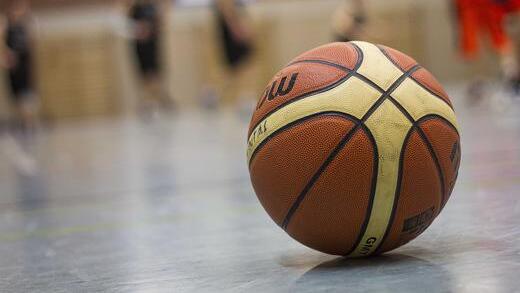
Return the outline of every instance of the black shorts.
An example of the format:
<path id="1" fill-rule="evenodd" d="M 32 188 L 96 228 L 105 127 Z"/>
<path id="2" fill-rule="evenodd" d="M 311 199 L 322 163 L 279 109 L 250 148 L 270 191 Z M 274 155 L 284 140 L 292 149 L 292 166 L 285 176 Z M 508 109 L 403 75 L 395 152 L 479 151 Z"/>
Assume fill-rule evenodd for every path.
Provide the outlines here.
<path id="1" fill-rule="evenodd" d="M 243 62 L 247 60 L 250 55 L 251 51 L 251 45 L 247 43 L 242 43 L 235 40 L 231 38 L 224 38 L 224 42 L 225 50 L 226 60 L 228 64 L 231 68 L 235 68 L 239 66 Z"/>
<path id="2" fill-rule="evenodd" d="M 158 50 L 158 44 L 157 40 L 152 40 L 144 42 L 135 42 L 135 49 L 138 61 L 139 69 L 141 74 L 144 75 L 152 73 L 159 73 Z"/>
<path id="3" fill-rule="evenodd" d="M 253 50 L 253 46 L 251 42 L 243 42 L 236 39 L 231 31 L 231 29 L 226 22 L 221 12 L 217 10 L 218 25 L 220 33 L 221 42 L 224 50 L 225 60 L 230 68 L 234 69 L 240 65 L 244 62 L 250 57 Z"/>
<path id="4" fill-rule="evenodd" d="M 16 68 L 10 70 L 8 75 L 9 79 L 9 84 L 11 95 L 12 102 L 17 103 L 21 102 L 21 99 L 23 99 L 24 94 L 28 93 L 32 91 L 33 87 L 31 79 L 31 73 L 29 64 L 25 62 L 20 62 Z"/>

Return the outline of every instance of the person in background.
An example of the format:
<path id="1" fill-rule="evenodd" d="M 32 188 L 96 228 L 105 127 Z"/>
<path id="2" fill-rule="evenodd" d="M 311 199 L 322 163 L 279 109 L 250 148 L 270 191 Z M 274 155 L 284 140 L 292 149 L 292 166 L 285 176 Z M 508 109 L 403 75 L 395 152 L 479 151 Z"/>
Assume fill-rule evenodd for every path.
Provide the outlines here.
<path id="1" fill-rule="evenodd" d="M 240 87 L 240 78 L 246 70 L 253 51 L 253 35 L 252 30 L 246 20 L 246 15 L 243 9 L 244 5 L 242 1 L 238 0 L 216 0 L 214 4 L 214 8 L 217 22 L 218 32 L 223 50 L 225 59 L 228 69 L 230 75 L 224 87 L 224 92 L 229 94 L 231 87 Z M 224 103 L 230 100 L 230 96 L 225 98 Z"/>
<path id="2" fill-rule="evenodd" d="M 8 5 L 6 16 L 7 16 L 3 39 L 5 56 L 4 60 L 4 64 L 7 69 L 8 83 L 10 90 L 11 103 L 14 110 L 14 127 L 24 132 L 35 130 L 37 124 L 38 102 L 35 93 L 32 75 L 33 74 L 32 53 L 31 18 L 29 3 L 25 0 L 13 0 Z"/>
<path id="3" fill-rule="evenodd" d="M 474 60 L 478 57 L 479 49 L 479 35 L 489 35 L 494 50 L 500 57 L 502 75 L 511 91 L 516 95 L 520 95 L 520 74 L 516 49 L 512 40 L 505 28 L 507 15 L 520 11 L 520 0 L 455 0 L 455 9 L 457 17 L 459 29 L 459 44 L 460 50 L 464 58 L 468 60 Z M 475 99 L 478 99 L 483 96 L 483 81 L 475 81 L 468 89 L 468 95 Z"/>
<path id="4" fill-rule="evenodd" d="M 365 6 L 362 0 L 348 0 L 343 2 L 335 12 L 332 19 L 332 27 L 335 40 L 339 42 L 347 42 L 362 39 L 363 32 L 367 20 L 367 16 Z"/>
<path id="5" fill-rule="evenodd" d="M 130 8 L 129 16 L 132 22 L 132 30 L 134 42 L 133 44 L 136 58 L 137 58 L 140 76 L 143 82 L 143 96 L 141 100 L 142 104 L 141 110 L 144 115 L 157 114 L 160 108 L 171 110 L 173 107 L 173 101 L 167 94 L 163 86 L 161 76 L 160 56 L 161 40 L 161 8 L 154 0 L 134 0 Z"/>

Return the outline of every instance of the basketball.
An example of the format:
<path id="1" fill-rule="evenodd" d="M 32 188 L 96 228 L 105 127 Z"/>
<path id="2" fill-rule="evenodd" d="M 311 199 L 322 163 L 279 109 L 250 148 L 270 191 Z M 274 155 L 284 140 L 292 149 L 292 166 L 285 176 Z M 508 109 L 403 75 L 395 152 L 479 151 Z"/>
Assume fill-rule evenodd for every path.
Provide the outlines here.
<path id="1" fill-rule="evenodd" d="M 257 105 L 249 126 L 247 156 L 251 181 L 260 202 L 274 222 L 296 240 L 309 247 L 325 253 L 350 257 L 361 257 L 380 254 L 401 246 L 415 238 L 428 228 L 447 203 L 457 178 L 461 152 L 458 127 L 455 114 L 449 98 L 438 81 L 412 58 L 392 48 L 365 42 L 329 43 L 300 55 L 274 76 Z"/>

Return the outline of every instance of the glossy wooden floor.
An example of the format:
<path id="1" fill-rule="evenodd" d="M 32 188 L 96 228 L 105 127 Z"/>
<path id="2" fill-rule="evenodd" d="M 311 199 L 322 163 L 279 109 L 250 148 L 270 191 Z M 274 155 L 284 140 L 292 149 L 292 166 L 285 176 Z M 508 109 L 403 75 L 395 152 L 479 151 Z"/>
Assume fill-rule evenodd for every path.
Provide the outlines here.
<path id="1" fill-rule="evenodd" d="M 129 292 L 361 292 L 519 292 L 520 281 L 520 99 L 511 101 L 499 96 L 475 106 L 468 106 L 456 91 L 454 95 L 463 132 L 463 159 L 459 180 L 451 200 L 439 218 L 422 236 L 408 245 L 384 256 L 365 260 L 347 260 L 318 253 L 302 246 L 290 238 L 270 220 L 259 204 L 251 188 L 245 161 L 246 118 L 232 113 L 188 112 L 146 123 L 134 119 L 101 120 L 71 123 L 44 131 L 33 137 L 12 138 L 4 134 L 0 139 L 0 292 L 85 292 L 106 291 Z"/>

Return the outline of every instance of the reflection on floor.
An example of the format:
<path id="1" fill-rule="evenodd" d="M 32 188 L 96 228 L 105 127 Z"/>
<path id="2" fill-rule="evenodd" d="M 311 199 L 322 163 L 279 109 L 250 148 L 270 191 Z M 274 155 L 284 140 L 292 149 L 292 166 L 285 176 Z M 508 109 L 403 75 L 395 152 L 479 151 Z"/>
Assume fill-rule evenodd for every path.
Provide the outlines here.
<path id="1" fill-rule="evenodd" d="M 454 94 L 463 134 L 463 161 L 458 183 L 453 196 L 443 213 L 424 235 L 403 248 L 380 258 L 352 261 L 321 254 L 306 248 L 291 239 L 272 223 L 258 203 L 250 185 L 245 160 L 245 147 L 247 119 L 231 113 L 188 112 L 148 123 L 131 119 L 75 122 L 44 131 L 31 139 L 13 138 L 3 135 L 0 139 L 0 291 L 43 291 L 54 292 L 91 291 L 192 291 L 201 292 L 237 291 L 284 291 L 307 292 L 325 291 L 354 292 L 358 291 L 429 292 L 512 292 L 520 286 L 520 202 L 517 197 L 520 183 L 520 100 L 499 99 L 469 106 L 455 90 Z"/>

